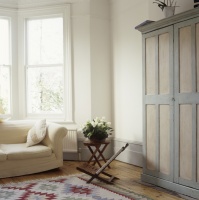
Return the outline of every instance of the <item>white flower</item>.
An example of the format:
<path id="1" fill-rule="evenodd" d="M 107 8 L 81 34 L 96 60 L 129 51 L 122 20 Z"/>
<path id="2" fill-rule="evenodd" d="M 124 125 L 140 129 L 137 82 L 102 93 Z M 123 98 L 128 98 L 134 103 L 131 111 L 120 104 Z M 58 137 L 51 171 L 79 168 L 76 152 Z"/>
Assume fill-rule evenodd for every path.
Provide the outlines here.
<path id="1" fill-rule="evenodd" d="M 98 125 L 98 126 L 102 126 L 103 124 L 103 122 L 99 122 Z"/>
<path id="2" fill-rule="evenodd" d="M 100 120 L 97 116 L 94 120 L 94 121 L 99 122 Z"/>
<path id="3" fill-rule="evenodd" d="M 107 122 L 107 126 L 111 127 L 109 126 L 111 126 L 111 122 Z"/>
<path id="4" fill-rule="evenodd" d="M 100 122 L 96 121 L 94 122 L 97 127 L 99 123 Z"/>
<path id="5" fill-rule="evenodd" d="M 101 121 L 105 122 L 105 118 L 104 115 L 101 119 Z"/>
<path id="6" fill-rule="evenodd" d="M 93 120 L 91 123 L 94 128 L 96 125 L 97 125 Z"/>

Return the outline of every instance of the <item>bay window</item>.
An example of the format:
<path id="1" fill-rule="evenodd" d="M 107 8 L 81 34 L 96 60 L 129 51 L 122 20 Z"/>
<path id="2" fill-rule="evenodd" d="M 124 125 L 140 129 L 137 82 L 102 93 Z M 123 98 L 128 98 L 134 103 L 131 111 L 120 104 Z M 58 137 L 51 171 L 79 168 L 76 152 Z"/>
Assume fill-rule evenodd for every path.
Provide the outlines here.
<path id="1" fill-rule="evenodd" d="M 12 56 L 10 52 L 13 47 L 10 41 L 10 35 L 16 35 L 16 32 L 10 29 L 11 20 L 1 17 L 0 18 L 1 35 L 0 40 L 0 103 L 5 113 L 11 114 L 16 119 L 23 119 L 44 118 L 54 120 L 52 121 L 72 122 L 72 100 L 71 79 L 70 46 L 70 20 L 69 5 L 61 6 L 36 8 L 19 10 L 18 15 L 18 21 L 15 21 L 18 31 L 17 50 L 17 61 L 13 64 L 16 66 L 15 71 L 18 74 L 12 74 Z M 12 88 L 11 86 L 14 82 L 18 82 Z"/>

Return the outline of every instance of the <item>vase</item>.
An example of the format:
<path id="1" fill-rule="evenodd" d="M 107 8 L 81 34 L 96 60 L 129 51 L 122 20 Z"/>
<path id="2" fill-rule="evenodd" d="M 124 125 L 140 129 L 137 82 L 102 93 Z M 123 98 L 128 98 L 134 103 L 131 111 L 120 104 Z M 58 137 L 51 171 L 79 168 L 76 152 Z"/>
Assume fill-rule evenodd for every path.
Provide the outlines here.
<path id="1" fill-rule="evenodd" d="M 165 18 L 173 16 L 175 13 L 175 7 L 172 7 L 168 6 L 166 7 L 165 7 L 163 11 L 165 16 Z"/>

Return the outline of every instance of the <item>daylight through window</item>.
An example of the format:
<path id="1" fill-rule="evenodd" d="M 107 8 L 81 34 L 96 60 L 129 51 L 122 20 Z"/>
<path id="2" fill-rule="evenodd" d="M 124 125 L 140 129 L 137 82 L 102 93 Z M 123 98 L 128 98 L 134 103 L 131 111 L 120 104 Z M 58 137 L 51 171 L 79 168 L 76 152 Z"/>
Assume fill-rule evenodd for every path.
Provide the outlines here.
<path id="1" fill-rule="evenodd" d="M 26 57 L 26 69 L 27 89 L 26 87 L 27 95 L 27 113 L 31 115 L 32 114 L 64 114 L 64 74 L 63 43 L 63 18 L 58 16 L 59 17 L 53 17 L 37 19 L 30 19 L 26 20 Z"/>
<path id="2" fill-rule="evenodd" d="M 10 20 L 5 18 L 1 18 L 0 16 L 1 37 L 0 35 L 0 114 L 10 114 L 10 93 L 11 89 L 10 88 L 10 79 L 11 69 L 10 42 Z"/>

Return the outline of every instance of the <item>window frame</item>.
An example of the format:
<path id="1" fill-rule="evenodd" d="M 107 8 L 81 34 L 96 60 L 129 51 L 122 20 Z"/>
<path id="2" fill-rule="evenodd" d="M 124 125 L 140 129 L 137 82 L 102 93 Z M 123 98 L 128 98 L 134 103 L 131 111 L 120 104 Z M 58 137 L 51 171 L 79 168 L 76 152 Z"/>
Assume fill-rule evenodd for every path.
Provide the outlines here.
<path id="1" fill-rule="evenodd" d="M 3 118 L 9 118 L 11 117 L 13 112 L 12 103 L 12 70 L 13 66 L 12 61 L 12 33 L 11 35 L 12 29 L 12 17 L 13 19 L 12 15 L 8 15 L 3 12 L 2 11 L 0 8 L 0 19 L 3 19 L 8 20 L 9 30 L 9 64 L 0 63 L 0 67 L 4 67 L 8 68 L 9 74 L 9 113 L 1 114 L 2 116 L 3 114 Z"/>
<path id="2" fill-rule="evenodd" d="M 7 20 L 8 24 L 8 31 L 9 35 L 8 37 L 9 53 L 9 63 L 0 63 L 0 68 L 6 68 L 8 69 L 9 77 L 9 106 L 8 104 L 9 108 L 9 112 L 5 114 L 2 114 L 7 118 L 11 116 L 11 78 L 12 62 L 11 46 L 11 19 L 10 17 L 0 16 L 0 19 L 5 20 Z"/>
<path id="3" fill-rule="evenodd" d="M 72 84 L 71 61 L 71 36 L 70 31 L 71 33 L 70 26 L 70 6 L 68 3 L 67 5 L 39 8 L 19 10 L 18 17 L 18 53 L 19 57 L 18 62 L 18 71 L 19 77 L 18 75 L 19 88 L 18 92 L 19 96 L 19 114 L 18 118 L 23 119 L 38 119 L 45 118 L 51 121 L 62 123 L 73 123 L 72 100 Z M 63 59 L 64 71 L 64 92 L 65 90 L 64 98 L 64 113 L 60 115 L 52 114 L 28 114 L 27 107 L 26 89 L 27 85 L 26 70 L 27 64 L 26 59 L 26 52 L 25 54 L 26 48 L 26 21 L 30 19 L 40 19 L 53 16 L 63 16 L 63 53 L 64 61 Z"/>
<path id="4" fill-rule="evenodd" d="M 47 16 L 37 16 L 33 18 L 29 18 L 25 20 L 25 59 L 26 79 L 26 110 L 27 108 L 26 114 L 29 118 L 37 118 L 41 116 L 48 116 L 48 118 L 53 118 L 59 119 L 64 118 L 64 114 L 66 111 L 66 107 L 65 98 L 66 100 L 65 89 L 63 95 L 64 99 L 63 103 L 64 105 L 64 109 L 62 114 L 55 114 L 50 114 L 43 112 L 43 114 L 35 113 L 36 114 L 30 113 L 29 114 L 27 107 L 28 107 L 28 84 L 28 71 L 29 69 L 41 67 L 43 69 L 46 67 L 61 67 L 64 72 L 65 70 L 65 65 L 64 60 L 63 58 L 62 63 L 46 64 L 29 64 L 28 61 L 28 52 L 29 48 L 28 39 L 28 21 L 42 19 L 50 19 L 58 17 L 61 17 L 63 20 L 63 15 L 51 15 Z M 63 46 L 63 55 L 64 53 L 64 44 Z M 65 74 L 63 77 L 63 80 L 65 80 Z M 51 116 L 53 115 L 53 117 Z M 64 38 L 63 39 L 64 41 Z M 63 56 L 64 58 L 64 55 Z"/>

